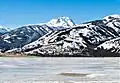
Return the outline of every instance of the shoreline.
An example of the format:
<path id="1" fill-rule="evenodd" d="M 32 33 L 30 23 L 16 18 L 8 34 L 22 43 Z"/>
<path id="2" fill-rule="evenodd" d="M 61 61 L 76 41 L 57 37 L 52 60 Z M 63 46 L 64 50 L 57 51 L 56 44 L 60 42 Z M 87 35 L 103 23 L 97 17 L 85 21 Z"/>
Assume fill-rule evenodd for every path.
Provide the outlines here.
<path id="1" fill-rule="evenodd" d="M 78 55 L 44 55 L 32 54 L 28 54 L 20 53 L 22 54 L 18 53 L 0 53 L 0 57 L 55 57 L 53 58 L 57 57 L 55 58 L 60 57 L 67 57 L 65 58 L 70 57 L 81 57 L 94 58 L 98 58 L 102 57 L 100 58 L 109 57 L 120 57 L 120 55 L 118 56 L 104 56 L 106 55 L 100 56 L 92 56 Z"/>

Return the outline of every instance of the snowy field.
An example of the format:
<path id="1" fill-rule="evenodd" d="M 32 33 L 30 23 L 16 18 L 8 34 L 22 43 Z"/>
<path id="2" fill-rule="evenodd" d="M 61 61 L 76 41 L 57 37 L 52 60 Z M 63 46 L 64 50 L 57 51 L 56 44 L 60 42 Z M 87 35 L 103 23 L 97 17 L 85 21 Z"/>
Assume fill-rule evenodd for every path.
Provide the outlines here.
<path id="1" fill-rule="evenodd" d="M 27 57 L 19 58 L 5 58 L 1 57 L 0 60 L 0 83 L 111 83 L 116 82 L 114 83 L 119 83 L 120 79 L 120 58 L 117 57 L 113 58 L 114 57 L 106 58 L 68 58 L 37 58 L 39 57 L 31 58 L 25 58 Z"/>

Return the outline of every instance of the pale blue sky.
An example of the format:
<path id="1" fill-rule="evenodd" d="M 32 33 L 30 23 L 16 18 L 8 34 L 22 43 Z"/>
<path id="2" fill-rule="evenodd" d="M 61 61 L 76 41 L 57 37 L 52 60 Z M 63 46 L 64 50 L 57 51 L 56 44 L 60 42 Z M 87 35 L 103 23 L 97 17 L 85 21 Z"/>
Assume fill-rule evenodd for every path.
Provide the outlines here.
<path id="1" fill-rule="evenodd" d="M 120 14 L 120 0 L 0 0 L 0 24 L 7 27 L 12 28 L 14 28 L 22 25 L 29 24 L 34 24 L 44 22 L 46 22 L 52 19 L 52 18 L 56 18 L 62 16 L 67 16 L 74 20 L 76 22 L 74 23 L 79 23 L 91 20 L 100 19 L 107 15 L 116 14 Z"/>

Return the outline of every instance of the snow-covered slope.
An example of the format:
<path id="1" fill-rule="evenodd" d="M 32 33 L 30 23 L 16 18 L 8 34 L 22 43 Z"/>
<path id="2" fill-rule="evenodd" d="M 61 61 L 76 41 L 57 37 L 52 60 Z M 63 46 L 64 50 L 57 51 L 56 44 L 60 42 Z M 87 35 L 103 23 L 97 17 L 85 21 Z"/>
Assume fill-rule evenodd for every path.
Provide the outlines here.
<path id="1" fill-rule="evenodd" d="M 98 47 L 94 49 L 102 48 L 107 50 L 108 51 L 115 53 L 120 53 L 120 37 L 113 39 L 105 42 L 102 44 L 98 46 L 96 46 Z"/>
<path id="2" fill-rule="evenodd" d="M 47 25 L 52 26 L 59 27 L 57 26 L 62 26 L 66 27 L 70 26 L 72 26 L 70 27 L 75 26 L 75 24 L 72 19 L 71 19 L 68 17 L 60 17 L 57 19 L 53 19 L 48 22 Z"/>
<path id="3" fill-rule="evenodd" d="M 101 20 L 97 20 L 89 22 L 84 23 L 77 26 L 75 26 L 70 29 L 63 30 L 59 31 L 55 31 L 51 33 L 49 33 L 44 36 L 36 41 L 24 46 L 22 49 L 23 52 L 28 53 L 34 54 L 38 53 L 43 54 L 54 54 L 58 53 L 62 54 L 64 53 L 68 53 L 70 54 L 74 52 L 79 53 L 79 54 L 84 52 L 85 50 L 86 52 L 86 48 L 89 49 L 93 49 L 105 42 L 116 38 L 120 37 L 120 30 L 119 26 L 120 22 L 120 17 L 116 15 L 111 15 L 106 17 Z"/>
<path id="4" fill-rule="evenodd" d="M 115 14 L 113 15 L 112 15 L 104 17 L 104 22 L 108 27 L 112 27 L 116 32 L 120 33 L 120 15 Z"/>
<path id="5" fill-rule="evenodd" d="M 8 32 L 7 29 L 6 29 L 2 26 L 0 24 L 0 34 L 4 34 L 4 33 Z"/>
<path id="6" fill-rule="evenodd" d="M 57 56 L 62 55 L 75 55 L 90 56 L 91 53 L 94 54 L 94 50 L 101 47 L 101 46 L 105 48 L 103 49 L 107 49 L 113 52 L 113 51 L 118 53 L 119 52 L 119 48 L 120 32 L 120 16 L 118 15 L 109 15 L 111 16 L 107 16 L 100 20 L 97 20 L 88 22 L 75 26 L 68 26 L 72 28 L 70 28 L 59 30 L 54 30 L 51 32 L 46 33 L 45 35 L 35 41 L 30 43 L 31 44 L 26 44 L 22 47 L 20 48 L 16 48 L 11 50 L 5 51 L 8 52 L 22 52 L 27 53 L 34 54 L 49 55 L 47 56 L 53 55 Z M 57 22 L 53 20 L 53 22 L 49 24 L 49 23 L 45 26 L 52 26 L 52 23 L 56 23 Z M 106 50 L 104 52 L 106 55 Z M 108 51 L 107 54 L 109 55 Z M 103 52 L 101 51 L 100 51 L 101 53 Z M 59 27 L 58 25 L 57 28 Z M 112 51 L 111 49 L 112 47 Z M 99 55 L 99 52 L 98 53 Z"/>
<path id="7" fill-rule="evenodd" d="M 60 30 L 68 28 L 71 28 L 71 26 L 75 26 L 74 22 L 69 18 L 67 17 L 59 17 L 58 19 L 54 19 L 49 22 L 47 23 L 33 24 L 29 25 L 25 25 L 21 27 L 14 30 L 12 30 L 9 32 L 1 36 L 0 43 L 0 49 L 6 49 L 4 50 L 12 49 L 16 48 L 21 47 L 36 40 L 49 32 Z M 54 20 L 54 23 L 53 21 Z"/>

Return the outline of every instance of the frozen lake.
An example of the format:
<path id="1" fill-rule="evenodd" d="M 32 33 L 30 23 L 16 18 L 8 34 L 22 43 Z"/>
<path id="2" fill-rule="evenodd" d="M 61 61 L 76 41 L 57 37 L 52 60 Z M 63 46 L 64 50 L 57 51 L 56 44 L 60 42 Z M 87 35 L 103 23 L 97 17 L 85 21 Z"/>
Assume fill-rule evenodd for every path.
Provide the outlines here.
<path id="1" fill-rule="evenodd" d="M 89 83 L 92 81 L 106 81 L 106 83 L 112 83 L 112 81 L 119 83 L 120 79 L 120 58 L 117 57 L 113 58 L 114 57 L 106 58 L 68 58 L 69 57 L 65 58 L 40 58 L 37 57 L 33 58 L 23 58 L 7 58 L 3 57 L 1 58 L 0 59 L 0 83 L 4 82 L 21 83 L 25 82 L 26 83 L 30 83 L 30 81 L 33 83 L 35 82 L 46 81 L 46 83 L 49 81 L 53 81 L 53 82 L 54 83 L 54 81 L 67 83 L 76 83 L 80 82 L 83 83 Z M 59 75 L 62 73 L 66 73 L 69 75 Z M 71 75 L 71 73 L 74 74 L 75 72 L 75 75 Z"/>

